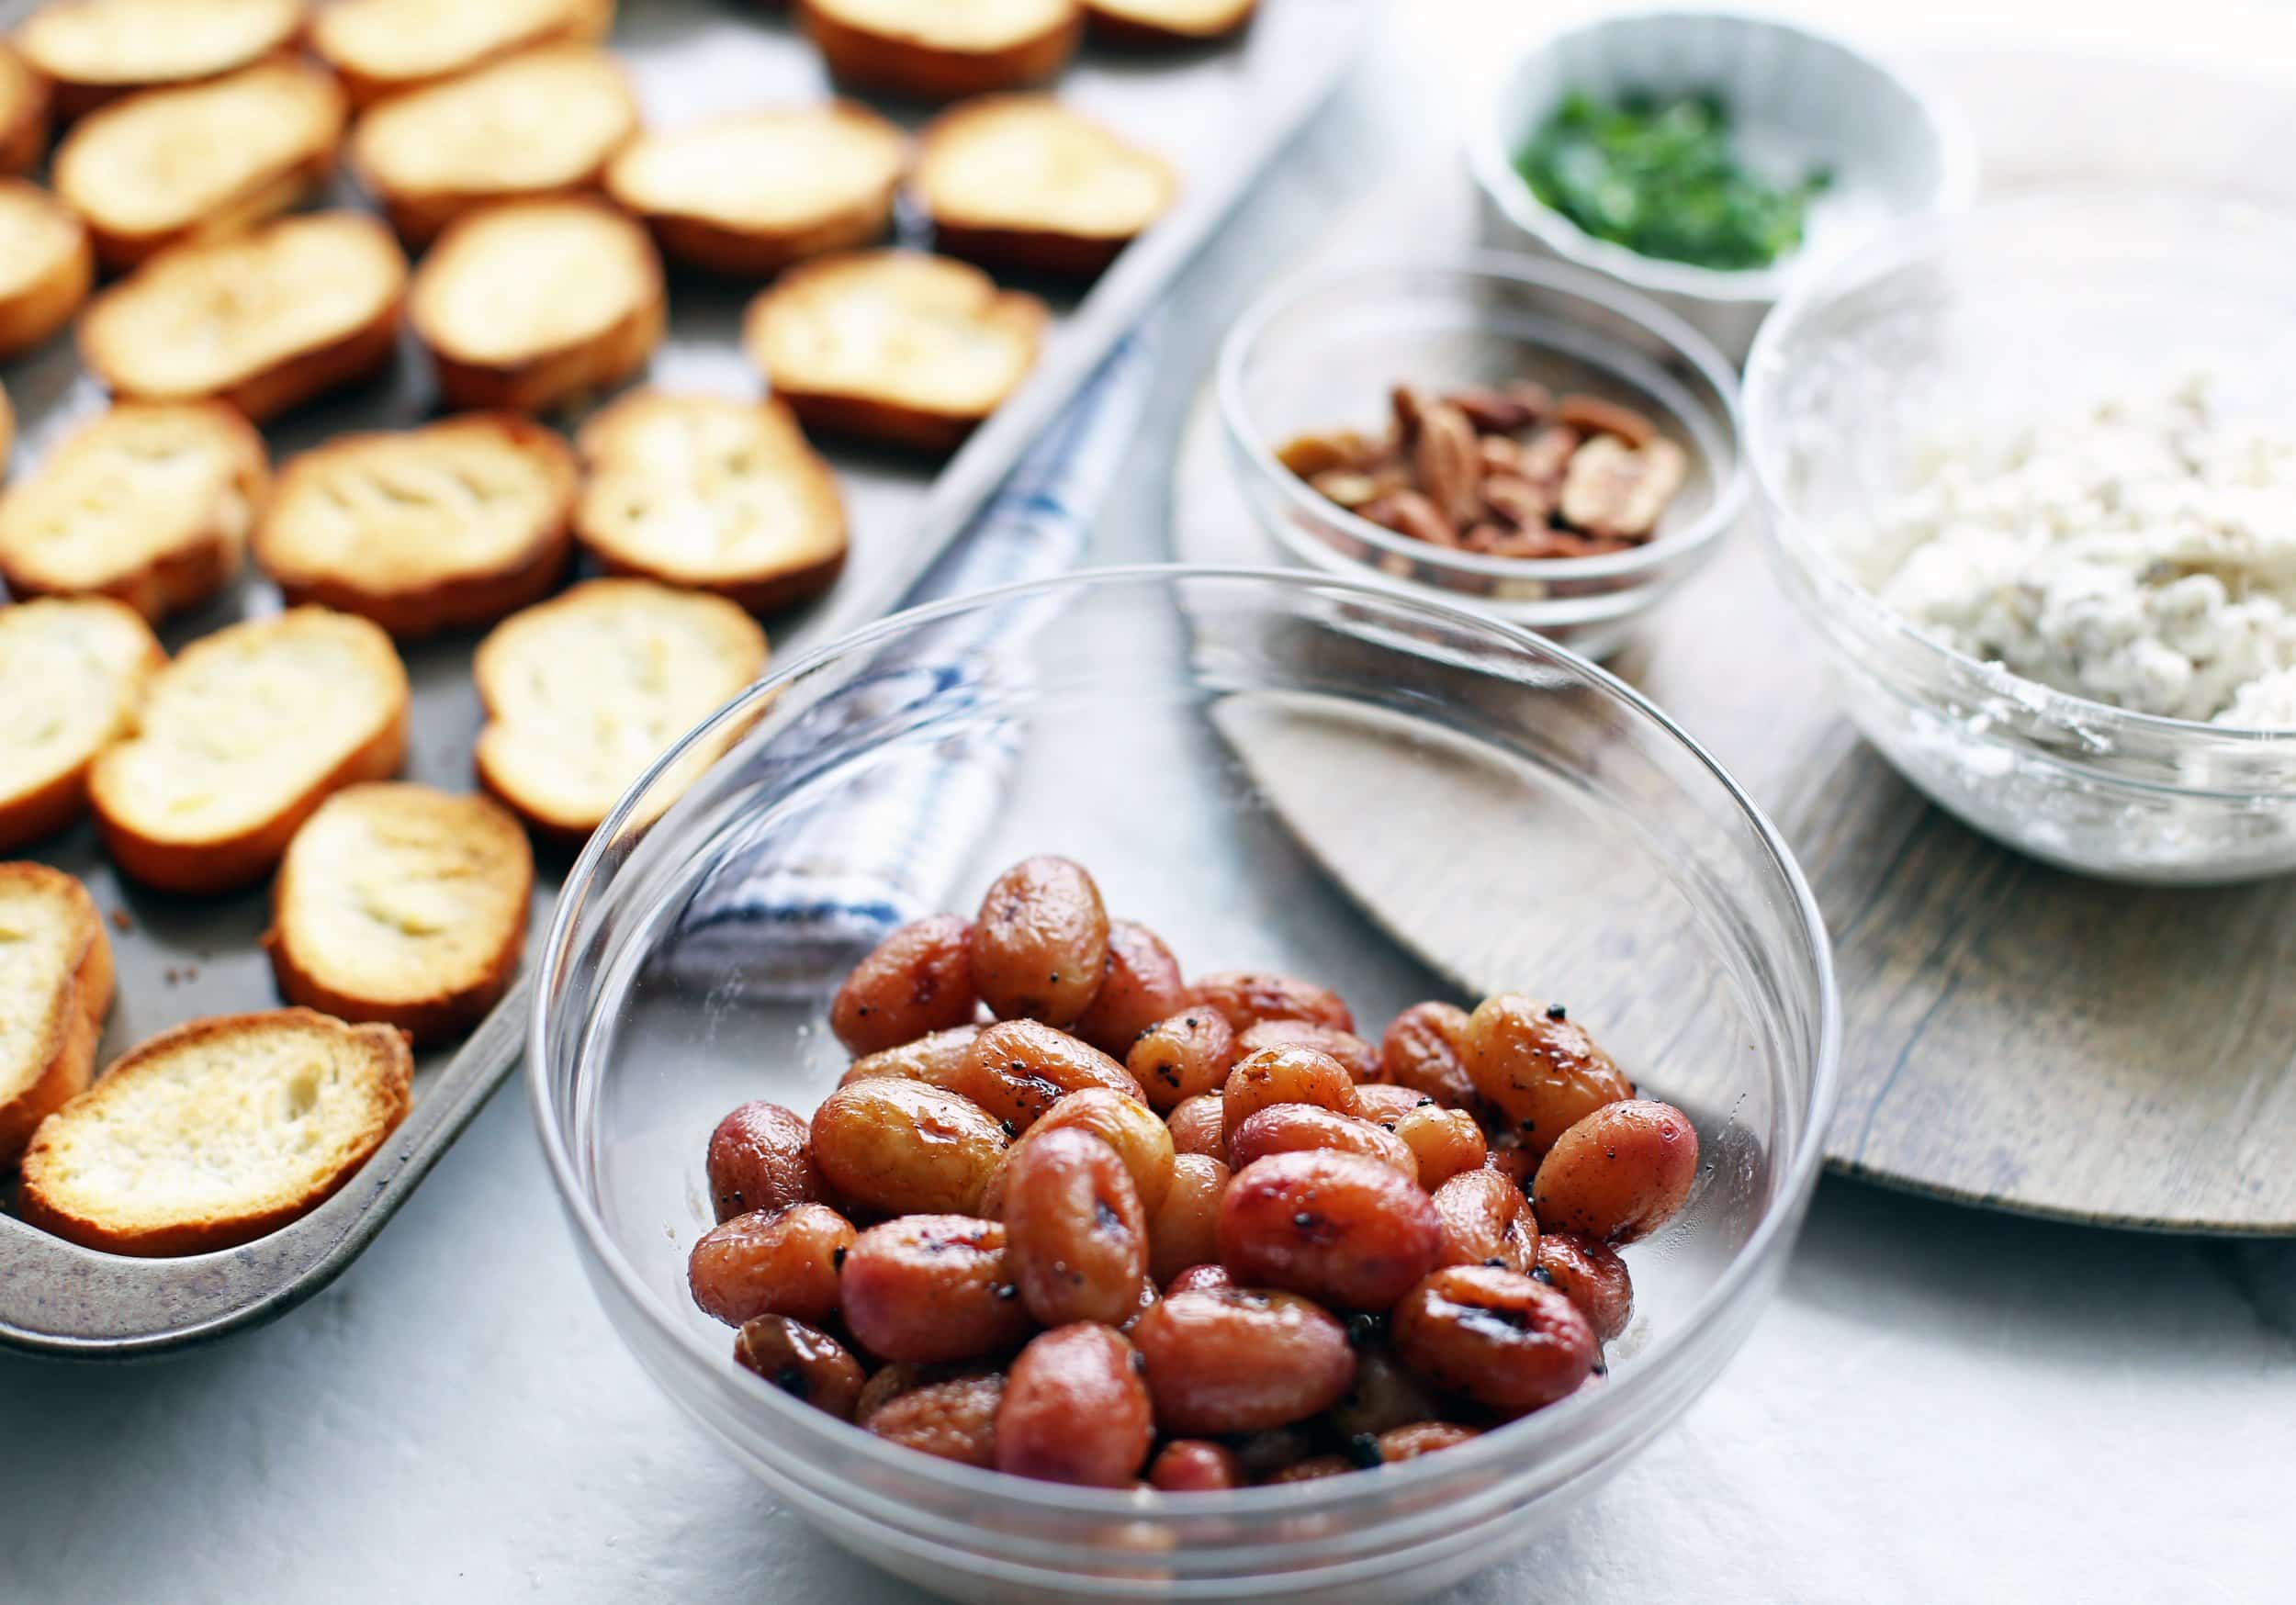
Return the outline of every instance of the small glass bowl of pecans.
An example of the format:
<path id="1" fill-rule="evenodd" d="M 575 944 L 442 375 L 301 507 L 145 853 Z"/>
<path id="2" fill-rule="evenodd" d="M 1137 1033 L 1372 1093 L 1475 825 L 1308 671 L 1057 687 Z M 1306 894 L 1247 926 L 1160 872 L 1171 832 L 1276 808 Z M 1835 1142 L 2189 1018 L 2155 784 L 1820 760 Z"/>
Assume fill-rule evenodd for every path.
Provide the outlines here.
<path id="1" fill-rule="evenodd" d="M 1255 511 L 1291 556 L 1321 568 L 1474 605 L 1597 657 L 1618 646 L 1630 622 L 1708 557 L 1748 505 L 1734 374 L 1710 342 L 1652 302 L 1580 270 L 1527 258 L 1481 254 L 1457 264 L 1372 264 L 1280 287 L 1245 314 L 1222 346 L 1216 387 L 1232 461 Z"/>

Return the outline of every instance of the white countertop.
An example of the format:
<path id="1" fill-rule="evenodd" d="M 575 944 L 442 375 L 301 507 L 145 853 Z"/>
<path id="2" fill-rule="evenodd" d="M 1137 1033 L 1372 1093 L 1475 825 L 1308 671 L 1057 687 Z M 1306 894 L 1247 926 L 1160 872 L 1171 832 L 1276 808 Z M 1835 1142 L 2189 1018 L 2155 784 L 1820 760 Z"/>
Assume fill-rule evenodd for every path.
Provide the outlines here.
<path id="1" fill-rule="evenodd" d="M 1446 1597 L 1454 1601 L 2061 1601 L 2288 1599 L 2296 1535 L 2296 1244 L 2158 1240 L 2011 1219 L 1828 1180 L 1779 1297 L 1738 1361 L 1688 1416 L 1589 1503 L 1569 1534 Z M 270 1327 L 175 1359 L 123 1368 L 0 1359 L 0 1600 L 746 1600 L 885 1605 L 922 1597 L 813 1537 L 665 1401 L 625 1355 L 585 1285 L 544 1168 L 523 1084 L 513 1083 L 487 1108 L 376 1245 L 324 1294 Z M 1162 556 L 1165 472 L 1174 436 L 1217 334 L 1251 290 L 1377 177 L 1449 159 L 1432 55 L 1381 52 L 1256 194 L 1251 218 L 1227 230 L 1181 293 L 1154 421 L 1096 541 L 1109 561 Z M 1486 0 L 1428 3 L 1445 49 L 1474 39 Z M 2296 11 L 2257 10 L 2253 34 L 2212 37 L 2222 51 L 2296 36 Z M 2091 46 L 2144 42 L 2083 7 Z M 1948 0 L 1944 17 L 1997 12 Z"/>

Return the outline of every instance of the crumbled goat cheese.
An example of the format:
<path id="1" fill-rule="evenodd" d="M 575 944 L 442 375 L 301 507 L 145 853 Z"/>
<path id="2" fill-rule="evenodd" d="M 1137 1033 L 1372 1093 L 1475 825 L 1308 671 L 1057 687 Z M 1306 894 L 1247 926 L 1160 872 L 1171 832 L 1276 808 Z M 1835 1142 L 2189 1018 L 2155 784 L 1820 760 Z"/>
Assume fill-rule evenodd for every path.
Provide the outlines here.
<path id="1" fill-rule="evenodd" d="M 2296 435 L 2226 425 L 2212 418 L 2206 383 L 2195 378 L 2157 398 L 2108 399 L 2085 417 L 2012 436 L 1941 441 L 1925 455 L 1920 479 L 1873 526 L 1843 533 L 1840 556 L 1852 575 L 1891 609 L 1945 645 L 2057 690 L 2149 713 L 2240 725 L 2296 725 Z"/>

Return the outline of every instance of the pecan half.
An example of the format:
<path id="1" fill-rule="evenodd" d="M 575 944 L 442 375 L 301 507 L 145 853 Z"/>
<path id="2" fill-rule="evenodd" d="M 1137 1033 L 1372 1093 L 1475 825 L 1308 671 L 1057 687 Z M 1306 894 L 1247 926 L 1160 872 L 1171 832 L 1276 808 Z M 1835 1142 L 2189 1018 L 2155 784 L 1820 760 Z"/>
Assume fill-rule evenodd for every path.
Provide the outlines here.
<path id="1" fill-rule="evenodd" d="M 1401 534 L 1446 548 L 1457 548 L 1460 543 L 1456 527 L 1425 495 L 1405 488 L 1381 498 L 1359 510 L 1361 516 Z"/>
<path id="2" fill-rule="evenodd" d="M 1576 429 L 1556 423 L 1543 429 L 1524 447 L 1518 471 L 1521 477 L 1536 484 L 1559 484 L 1583 438 Z"/>
<path id="3" fill-rule="evenodd" d="M 1505 435 L 1493 435 L 1481 438 L 1478 443 L 1485 475 L 1522 475 L 1524 449 L 1520 442 Z"/>
<path id="4" fill-rule="evenodd" d="M 1312 474 L 1308 479 L 1311 488 L 1333 502 L 1344 508 L 1356 509 L 1374 499 L 1381 493 L 1379 486 L 1370 476 L 1347 468 L 1334 468 Z"/>
<path id="5" fill-rule="evenodd" d="M 1446 402 L 1429 405 L 1422 414 L 1414 458 L 1420 487 L 1455 529 L 1473 520 L 1479 508 L 1483 465 L 1473 428 L 1463 412 Z"/>
<path id="6" fill-rule="evenodd" d="M 1553 397 L 1546 387 L 1528 379 L 1517 379 L 1509 382 L 1504 387 L 1505 394 L 1512 399 L 1532 410 L 1536 417 L 1544 418 L 1552 410 L 1554 404 Z"/>
<path id="7" fill-rule="evenodd" d="M 1559 510 L 1566 523 L 1615 537 L 1636 538 L 1649 534 L 1663 509 L 1680 487 L 1687 466 L 1683 452 L 1673 442 L 1655 439 L 1638 451 L 1612 434 L 1590 440 L 1572 458 L 1561 492 Z"/>
<path id="8" fill-rule="evenodd" d="M 1275 455 L 1287 469 L 1302 478 L 1311 479 L 1322 473 L 1357 468 L 1371 459 L 1376 450 L 1355 431 L 1343 431 L 1328 433 L 1299 436 L 1277 449 Z"/>
<path id="9" fill-rule="evenodd" d="M 1491 510 L 1519 531 L 1546 523 L 1554 511 L 1556 500 L 1551 485 L 1544 486 L 1514 475 L 1493 475 L 1486 479 L 1481 488 L 1483 500 Z"/>
<path id="10" fill-rule="evenodd" d="M 1461 412 L 1480 433 L 1509 436 L 1537 422 L 1546 410 L 1547 394 L 1536 386 L 1529 386 L 1525 394 L 1520 387 L 1511 387 L 1507 392 L 1486 387 L 1471 387 L 1452 392 L 1444 399 Z"/>
<path id="11" fill-rule="evenodd" d="M 1422 419 L 1429 403 L 1425 393 L 1410 385 L 1398 385 L 1391 390 L 1390 398 L 1395 441 L 1407 448 L 1415 442 Z"/>
<path id="12" fill-rule="evenodd" d="M 1570 426 L 1587 433 L 1604 433 L 1619 437 L 1631 446 L 1640 448 L 1658 437 L 1656 427 L 1645 415 L 1628 407 L 1585 394 L 1566 394 L 1555 404 L 1555 422 Z"/>

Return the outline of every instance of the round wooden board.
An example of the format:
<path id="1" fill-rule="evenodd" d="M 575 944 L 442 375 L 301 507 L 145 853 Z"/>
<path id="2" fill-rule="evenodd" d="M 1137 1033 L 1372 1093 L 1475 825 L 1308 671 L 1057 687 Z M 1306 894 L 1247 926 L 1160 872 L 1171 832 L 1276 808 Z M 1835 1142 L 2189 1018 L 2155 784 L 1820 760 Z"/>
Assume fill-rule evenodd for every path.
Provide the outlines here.
<path id="1" fill-rule="evenodd" d="M 2283 982 L 2296 962 L 2296 878 L 2205 892 L 2139 890 L 2076 878 L 2003 850 L 1926 802 L 1838 716 L 1814 645 L 1771 581 L 1750 528 L 1632 637 L 1609 666 L 1674 715 L 1743 781 L 1785 832 L 1814 887 L 1835 939 L 1846 1026 L 1842 1096 L 1826 1151 L 1840 1171 L 1958 1200 L 2098 1224 L 2198 1233 L 2296 1234 L 2296 991 Z M 2296 99 L 2271 86 L 2151 63 L 2000 52 L 1940 54 L 1929 63 L 1974 122 L 1989 188 L 2113 179 L 2187 185 L 2296 207 L 2296 174 L 2263 157 L 2296 135 Z M 1374 843 L 1311 842 L 1326 863 L 1377 866 L 1349 877 L 1348 889 L 1375 918 L 1470 992 L 1526 980 L 1472 974 L 1478 935 L 1414 916 L 1428 875 L 1456 872 L 1483 834 L 1465 823 L 1416 853 L 1388 832 Z M 1171 505 L 1175 556 L 1191 562 L 1284 564 L 1284 551 L 1252 521 L 1231 478 L 1209 395 L 1183 432 Z M 1374 194 L 1314 253 L 1318 261 L 1379 254 L 1382 241 L 1473 241 L 1473 208 L 1466 186 L 1418 178 Z"/>

